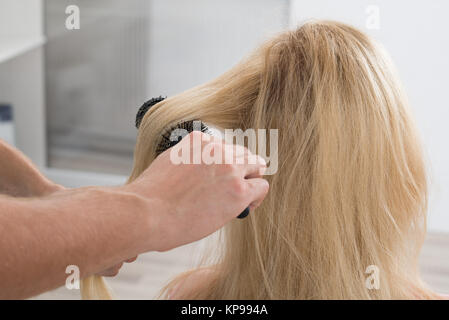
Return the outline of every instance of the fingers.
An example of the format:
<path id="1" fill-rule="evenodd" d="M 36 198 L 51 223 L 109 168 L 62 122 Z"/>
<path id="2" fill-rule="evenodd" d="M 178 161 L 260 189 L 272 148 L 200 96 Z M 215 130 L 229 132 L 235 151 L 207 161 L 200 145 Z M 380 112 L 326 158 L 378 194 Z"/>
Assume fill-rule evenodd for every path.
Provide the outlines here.
<path id="1" fill-rule="evenodd" d="M 235 164 L 236 168 L 240 173 L 240 175 L 247 179 L 254 178 L 258 178 L 263 176 L 267 168 L 266 161 L 260 156 L 256 154 L 251 153 L 248 149 L 242 146 L 230 146 L 231 148 L 234 147 L 235 153 L 234 157 L 231 163 Z"/>
<path id="2" fill-rule="evenodd" d="M 260 205 L 269 191 L 269 185 L 268 181 L 262 178 L 255 178 L 246 180 L 248 187 L 248 191 L 250 198 L 250 209 L 254 209 L 260 206 Z"/>
<path id="3" fill-rule="evenodd" d="M 172 150 L 177 154 L 187 143 L 192 150 L 195 139 L 197 141 L 196 145 L 201 146 L 201 150 L 193 150 L 195 152 L 200 152 L 201 163 L 210 164 L 218 164 L 235 165 L 242 177 L 249 178 L 261 177 L 265 173 L 267 165 L 265 160 L 257 154 L 254 154 L 244 146 L 237 144 L 228 143 L 224 140 L 218 137 L 212 136 L 198 131 L 194 131 L 182 139 L 181 143 L 174 147 Z M 189 164 L 190 157 L 190 153 L 186 159 Z M 218 153 L 221 156 L 215 157 Z M 207 157 L 207 161 L 203 158 Z"/>
<path id="4" fill-rule="evenodd" d="M 249 154 L 248 154 L 246 158 L 244 169 L 244 176 L 246 179 L 257 178 L 262 177 L 266 171 L 267 167 L 265 160 L 261 157 L 257 155 Z"/>
<path id="5" fill-rule="evenodd" d="M 99 273 L 98 274 L 98 275 L 106 277 L 112 277 L 116 276 L 119 272 L 119 271 L 123 264 L 123 262 L 121 263 L 116 265 L 103 271 Z"/>
<path id="6" fill-rule="evenodd" d="M 130 263 L 134 262 L 137 258 L 137 256 L 134 257 L 130 259 L 124 261 L 127 263 Z"/>
<path id="7" fill-rule="evenodd" d="M 98 275 L 106 277 L 112 277 L 116 276 L 119 272 L 124 263 L 124 262 L 129 263 L 134 262 L 137 258 L 137 256 L 134 257 L 129 259 L 128 259 L 123 262 L 118 264 L 99 273 L 98 274 Z"/>
<path id="8" fill-rule="evenodd" d="M 247 178 L 254 178 L 263 176 L 267 168 L 267 164 L 263 157 L 253 153 L 245 147 L 241 145 L 235 144 L 236 145 L 224 143 L 226 142 L 218 138 L 213 138 L 212 140 L 215 144 L 219 143 L 222 148 L 224 163 L 227 164 L 233 164 L 237 166 L 237 168 L 241 170 L 243 177 Z"/>
<path id="9" fill-rule="evenodd" d="M 223 156 L 217 158 L 222 162 L 211 162 L 221 165 L 217 171 L 219 175 L 228 176 L 233 176 L 238 178 L 234 188 L 239 195 L 240 199 L 244 199 L 251 209 L 258 207 L 265 197 L 269 189 L 269 185 L 267 181 L 262 178 L 267 169 L 267 163 L 261 156 L 254 154 L 244 146 L 236 144 L 229 144 L 220 138 L 211 136 L 200 132 L 191 132 L 188 137 L 183 143 L 190 143 L 189 139 L 196 139 L 202 143 L 197 143 L 202 149 L 206 149 L 212 157 L 218 153 Z"/>

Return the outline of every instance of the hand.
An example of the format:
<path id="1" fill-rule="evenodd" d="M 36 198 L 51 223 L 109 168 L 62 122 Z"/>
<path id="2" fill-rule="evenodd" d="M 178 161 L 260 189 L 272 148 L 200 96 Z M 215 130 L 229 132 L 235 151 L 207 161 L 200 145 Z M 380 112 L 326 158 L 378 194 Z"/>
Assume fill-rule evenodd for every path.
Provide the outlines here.
<path id="1" fill-rule="evenodd" d="M 0 194 L 2 194 L 14 197 L 41 197 L 46 196 L 63 189 L 63 187 L 54 183 L 46 178 L 26 156 L 18 150 L 0 140 L 0 178 Z"/>
<path id="2" fill-rule="evenodd" d="M 151 213 L 152 225 L 150 250 L 165 251 L 200 239 L 212 233 L 237 216 L 248 206 L 252 209 L 258 207 L 268 192 L 269 186 L 268 182 L 261 177 L 265 171 L 266 164 L 263 158 L 253 154 L 244 147 L 225 144 L 223 140 L 215 138 L 211 139 L 209 135 L 198 132 L 192 132 L 172 149 L 189 148 L 193 154 L 191 140 L 202 138 L 202 151 L 206 146 L 215 154 L 216 152 L 229 155 L 229 151 L 233 148 L 232 164 L 173 164 L 170 158 L 171 149 L 167 150 L 157 157 L 149 167 L 133 182 L 123 187 L 126 191 L 135 193 L 146 199 L 150 199 L 147 210 Z M 238 157 L 244 164 L 236 164 Z"/>

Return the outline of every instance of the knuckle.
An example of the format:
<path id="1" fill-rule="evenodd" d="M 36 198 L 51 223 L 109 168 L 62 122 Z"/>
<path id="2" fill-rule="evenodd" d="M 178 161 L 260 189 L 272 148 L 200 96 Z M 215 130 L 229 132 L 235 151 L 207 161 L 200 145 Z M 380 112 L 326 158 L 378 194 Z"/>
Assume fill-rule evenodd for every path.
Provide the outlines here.
<path id="1" fill-rule="evenodd" d="M 244 154 L 249 156 L 253 154 L 252 153 L 247 147 L 240 145 L 236 145 L 236 149 L 240 152 Z"/>
<path id="2" fill-rule="evenodd" d="M 257 155 L 257 161 L 261 166 L 265 168 L 267 167 L 267 163 L 265 159 L 261 156 Z"/>
<path id="3" fill-rule="evenodd" d="M 245 193 L 247 188 L 246 189 L 246 185 L 243 180 L 237 177 L 233 177 L 231 180 L 231 188 L 232 190 L 234 195 L 238 197 L 242 197 Z"/>
<path id="4" fill-rule="evenodd" d="M 263 190 L 265 193 L 266 194 L 267 194 L 270 188 L 269 182 L 267 180 L 263 179 Z"/>

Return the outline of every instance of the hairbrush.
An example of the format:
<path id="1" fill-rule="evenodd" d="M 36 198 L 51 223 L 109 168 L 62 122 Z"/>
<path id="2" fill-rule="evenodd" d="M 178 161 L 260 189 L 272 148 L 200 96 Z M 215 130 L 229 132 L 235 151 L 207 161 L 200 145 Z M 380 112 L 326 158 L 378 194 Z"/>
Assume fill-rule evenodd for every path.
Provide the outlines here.
<path id="1" fill-rule="evenodd" d="M 191 120 L 187 121 L 181 122 L 165 130 L 161 134 L 161 139 L 157 147 L 156 151 L 157 155 L 174 146 L 181 141 L 184 136 L 191 132 L 196 131 L 200 131 L 206 133 L 210 135 L 214 135 L 215 130 L 211 129 L 210 127 L 199 120 Z M 142 120 L 147 111 L 153 106 L 158 103 L 166 99 L 161 96 L 150 99 L 142 105 L 139 109 L 137 113 L 135 122 L 136 128 L 139 128 Z M 242 219 L 249 215 L 250 211 L 249 206 L 236 218 Z M 172 135 L 172 132 L 178 129 L 182 129 L 178 132 L 183 132 L 185 135 Z"/>

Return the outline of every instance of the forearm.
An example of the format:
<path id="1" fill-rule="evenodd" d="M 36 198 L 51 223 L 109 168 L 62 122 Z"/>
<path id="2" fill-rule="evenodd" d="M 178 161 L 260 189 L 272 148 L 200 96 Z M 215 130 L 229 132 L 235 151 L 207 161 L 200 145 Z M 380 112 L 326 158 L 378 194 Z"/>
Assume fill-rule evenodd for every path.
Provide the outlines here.
<path id="1" fill-rule="evenodd" d="M 38 171 L 38 170 L 26 156 L 16 149 L 8 145 L 0 139 L 0 190 L 0 194 L 4 194 L 17 197 L 23 197 L 42 196 L 55 191 L 60 188 L 60 187 L 50 181 Z"/>
<path id="2" fill-rule="evenodd" d="M 146 206 L 148 202 L 119 188 L 84 188 L 75 190 L 60 192 L 42 199 L 0 198 L 0 233 L 1 237 L 0 248 L 0 298 L 26 298 L 57 287 L 64 284 L 67 276 L 65 270 L 68 265 L 78 265 L 82 277 L 101 271 L 114 264 L 130 258 L 149 249 L 142 246 L 149 242 L 143 236 L 150 237 L 151 223 Z"/>

